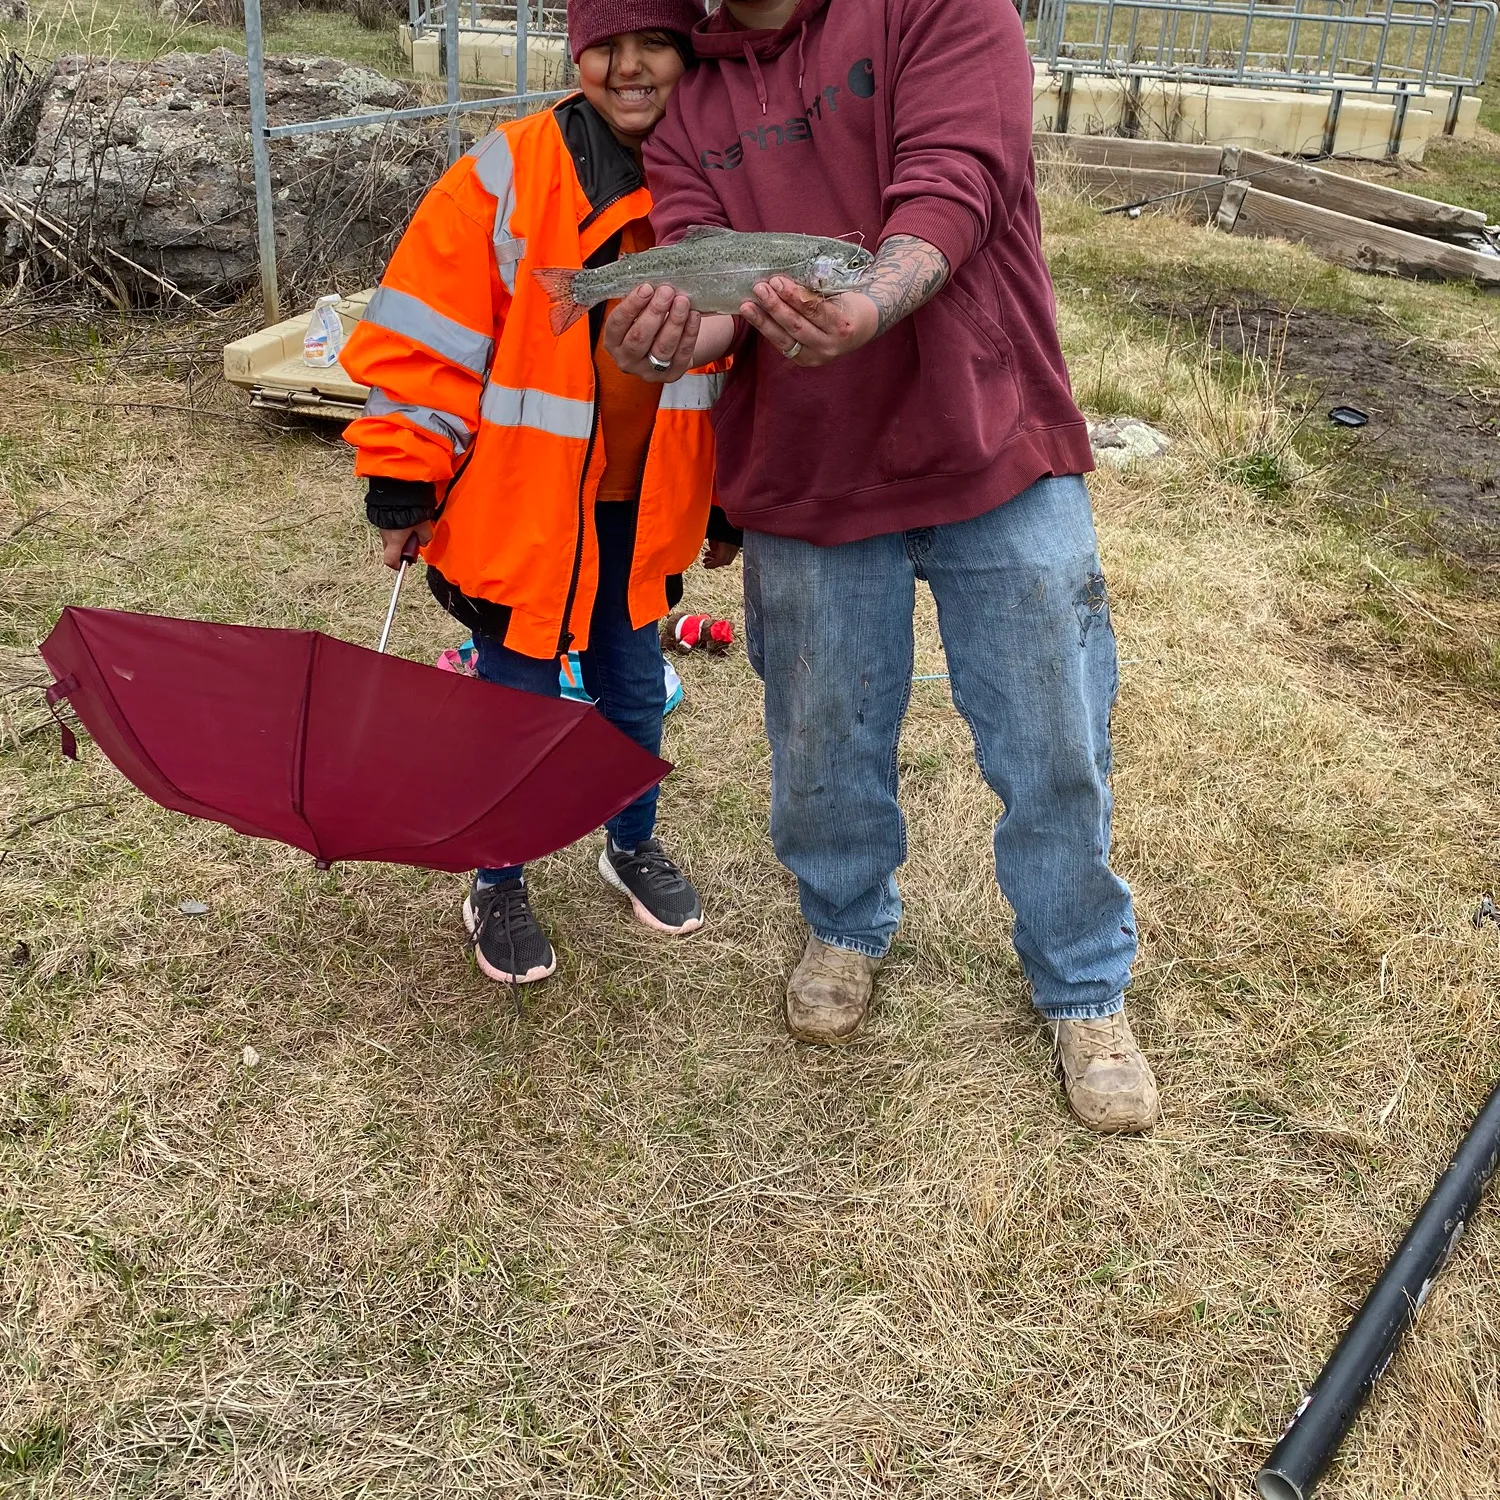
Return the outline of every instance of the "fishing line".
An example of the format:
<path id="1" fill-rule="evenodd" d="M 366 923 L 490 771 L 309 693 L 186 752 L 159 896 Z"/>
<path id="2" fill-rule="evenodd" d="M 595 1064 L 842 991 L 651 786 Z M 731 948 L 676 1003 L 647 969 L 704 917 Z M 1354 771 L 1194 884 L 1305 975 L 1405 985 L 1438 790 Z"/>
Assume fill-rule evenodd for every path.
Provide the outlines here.
<path id="1" fill-rule="evenodd" d="M 1310 158 L 1302 158 L 1295 162 L 1290 159 L 1279 160 L 1275 164 L 1247 173 L 1231 175 L 1223 174 L 1217 175 L 1200 184 L 1100 210 L 1102 216 L 1124 213 L 1134 215 L 1145 207 L 1202 192 L 1234 182 L 1247 182 L 1267 173 L 1283 170 L 1288 166 L 1311 165 L 1321 162 L 1336 160 L 1356 159 L 1355 153 L 1326 153 Z M 1067 162 L 1065 157 L 1061 163 L 1066 166 Z"/>

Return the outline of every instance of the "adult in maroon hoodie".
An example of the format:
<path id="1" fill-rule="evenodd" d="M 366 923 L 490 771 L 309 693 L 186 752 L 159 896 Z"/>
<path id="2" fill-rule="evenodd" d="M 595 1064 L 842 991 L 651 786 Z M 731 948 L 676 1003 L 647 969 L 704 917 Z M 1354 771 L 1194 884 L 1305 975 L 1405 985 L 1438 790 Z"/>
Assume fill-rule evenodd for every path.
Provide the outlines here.
<path id="1" fill-rule="evenodd" d="M 865 287 L 821 302 L 778 277 L 760 286 L 739 319 L 699 316 L 670 287 L 638 289 L 609 320 L 604 340 L 625 369 L 667 382 L 732 347 L 736 364 L 714 413 L 721 503 L 745 535 L 747 641 L 764 680 L 773 765 L 772 831 L 779 857 L 795 872 L 811 938 L 787 990 L 788 1027 L 806 1041 L 845 1042 L 864 1024 L 875 975 L 901 914 L 893 873 L 906 854 L 893 766 L 911 675 L 914 580 L 927 579 L 935 595 L 957 703 L 970 722 L 982 771 L 1007 806 L 995 830 L 996 876 L 1017 914 L 1015 941 L 1038 1008 L 1052 1023 L 1072 1107 L 1096 1129 L 1143 1130 L 1157 1119 L 1156 1086 L 1121 1011 L 1136 943 L 1128 889 L 1109 867 L 1108 719 L 1118 674 L 1083 471 L 1093 467 L 1086 426 L 1071 396 L 1040 239 L 1031 150 L 1032 65 L 1010 0 L 727 0 L 692 35 L 699 66 L 683 79 L 645 155 L 658 241 L 670 244 L 695 226 L 859 236 L 878 253 Z"/>

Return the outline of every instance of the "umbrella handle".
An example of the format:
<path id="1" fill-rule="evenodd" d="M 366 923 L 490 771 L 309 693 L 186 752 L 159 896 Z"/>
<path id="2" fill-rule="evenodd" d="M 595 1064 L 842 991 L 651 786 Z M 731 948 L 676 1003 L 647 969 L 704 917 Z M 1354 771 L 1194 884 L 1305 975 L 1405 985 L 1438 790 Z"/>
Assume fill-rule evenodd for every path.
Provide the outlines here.
<path id="1" fill-rule="evenodd" d="M 419 555 L 420 545 L 414 532 L 408 538 L 402 553 L 387 612 L 377 648 L 378 653 L 385 653 L 399 601 L 404 580 L 408 567 Z"/>

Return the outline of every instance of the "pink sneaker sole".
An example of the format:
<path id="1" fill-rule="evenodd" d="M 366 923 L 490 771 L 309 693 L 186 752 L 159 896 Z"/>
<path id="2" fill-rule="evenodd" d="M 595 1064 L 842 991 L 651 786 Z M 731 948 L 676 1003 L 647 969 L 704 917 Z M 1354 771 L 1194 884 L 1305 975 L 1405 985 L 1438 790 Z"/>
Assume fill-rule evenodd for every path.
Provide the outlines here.
<path id="1" fill-rule="evenodd" d="M 637 920 L 643 925 L 652 930 L 668 936 L 688 936 L 702 928 L 704 919 L 702 915 L 690 919 L 684 924 L 674 927 L 664 923 L 647 909 L 621 879 L 612 866 L 606 850 L 601 852 L 598 867 L 600 875 L 605 884 L 627 896 L 631 902 Z"/>
<path id="2" fill-rule="evenodd" d="M 491 979 L 500 983 L 520 985 L 534 983 L 549 977 L 556 971 L 557 963 L 555 950 L 551 964 L 543 966 L 535 966 L 521 974 L 513 975 L 490 964 L 476 945 L 473 950 L 476 963 L 481 972 Z M 466 928 L 472 940 L 475 933 L 477 922 L 470 900 L 467 896 L 463 905 L 463 917 Z"/>

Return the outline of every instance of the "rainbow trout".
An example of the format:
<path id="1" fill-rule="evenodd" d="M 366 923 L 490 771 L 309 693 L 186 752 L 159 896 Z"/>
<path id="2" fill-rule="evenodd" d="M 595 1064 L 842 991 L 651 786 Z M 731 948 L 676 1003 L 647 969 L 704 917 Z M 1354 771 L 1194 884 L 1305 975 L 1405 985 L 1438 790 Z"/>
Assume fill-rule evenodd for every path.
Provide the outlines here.
<path id="1" fill-rule="evenodd" d="M 669 285 L 690 298 L 693 309 L 701 313 L 736 313 L 744 302 L 753 299 L 753 286 L 774 276 L 783 277 L 824 298 L 862 286 L 874 257 L 858 245 L 838 239 L 789 233 L 761 232 L 745 233 L 712 227 L 692 228 L 679 243 L 625 256 L 597 269 L 534 268 L 532 273 L 551 299 L 550 325 L 559 336 L 595 305 L 622 297 L 641 284 Z"/>

